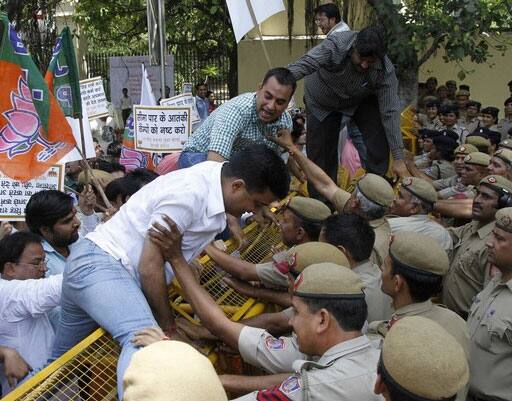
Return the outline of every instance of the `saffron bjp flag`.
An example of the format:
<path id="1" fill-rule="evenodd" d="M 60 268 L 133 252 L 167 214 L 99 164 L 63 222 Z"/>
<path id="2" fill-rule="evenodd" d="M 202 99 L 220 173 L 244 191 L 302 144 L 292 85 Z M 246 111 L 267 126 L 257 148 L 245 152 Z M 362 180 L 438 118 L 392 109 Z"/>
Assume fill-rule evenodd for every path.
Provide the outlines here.
<path id="1" fill-rule="evenodd" d="M 26 181 L 41 175 L 75 147 L 75 141 L 71 129 L 63 113 L 22 41 L 20 36 L 9 22 L 5 14 L 0 14 L 0 75 L 2 83 L 0 97 L 0 170 L 9 177 L 21 181 Z"/>
<path id="2" fill-rule="evenodd" d="M 52 58 L 49 64 L 45 77 L 49 89 L 55 97 L 65 115 L 74 118 L 82 118 L 82 110 L 80 88 L 78 69 L 69 27 L 65 27 L 57 39 L 53 52 Z"/>
<path id="3" fill-rule="evenodd" d="M 134 145 L 134 130 L 133 111 L 126 122 L 120 159 L 120 164 L 124 165 L 127 171 L 131 171 L 138 168 L 144 168 L 154 171 L 161 157 L 159 154 L 136 150 Z M 156 102 L 144 64 L 142 64 L 141 100 L 141 105 L 151 106 L 155 106 Z"/>

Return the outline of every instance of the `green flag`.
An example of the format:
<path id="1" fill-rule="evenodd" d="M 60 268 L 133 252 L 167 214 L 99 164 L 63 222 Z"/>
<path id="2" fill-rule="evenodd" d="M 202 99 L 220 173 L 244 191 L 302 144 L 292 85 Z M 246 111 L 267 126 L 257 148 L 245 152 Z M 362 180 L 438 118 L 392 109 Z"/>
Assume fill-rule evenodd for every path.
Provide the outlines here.
<path id="1" fill-rule="evenodd" d="M 80 90 L 79 77 L 75 54 L 70 32 L 69 27 L 65 27 L 57 39 L 53 52 L 53 55 L 46 73 L 45 78 L 49 88 L 52 92 L 59 103 L 65 115 L 75 118 L 82 118 L 82 110 Z"/>

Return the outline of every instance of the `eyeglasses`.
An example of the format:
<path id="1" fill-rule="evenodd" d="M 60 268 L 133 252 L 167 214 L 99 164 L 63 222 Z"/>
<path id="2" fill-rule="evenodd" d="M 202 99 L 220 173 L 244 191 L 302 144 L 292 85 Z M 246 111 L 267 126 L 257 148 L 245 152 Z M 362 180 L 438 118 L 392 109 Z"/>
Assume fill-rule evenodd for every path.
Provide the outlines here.
<path id="1" fill-rule="evenodd" d="M 48 262 L 45 258 L 45 260 L 42 260 L 38 263 L 19 262 L 17 262 L 17 264 L 22 265 L 27 265 L 31 266 L 35 269 L 39 269 L 46 268 Z"/>

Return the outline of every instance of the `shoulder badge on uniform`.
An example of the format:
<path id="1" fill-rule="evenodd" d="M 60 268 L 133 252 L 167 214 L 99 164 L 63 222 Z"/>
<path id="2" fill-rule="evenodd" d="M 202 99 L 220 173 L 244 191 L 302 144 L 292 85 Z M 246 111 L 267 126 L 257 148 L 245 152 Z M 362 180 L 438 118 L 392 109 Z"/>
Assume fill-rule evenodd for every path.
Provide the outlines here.
<path id="1" fill-rule="evenodd" d="M 489 176 L 488 178 L 487 176 L 487 181 L 492 184 L 495 184 L 497 181 L 495 177 L 491 176 Z"/>
<path id="2" fill-rule="evenodd" d="M 301 387 L 300 380 L 298 376 L 293 375 L 286 379 L 279 387 L 281 391 L 285 394 L 290 394 L 297 391 L 301 389 Z"/>
<path id="3" fill-rule="evenodd" d="M 267 336 L 264 341 L 265 345 L 268 350 L 284 350 L 286 346 L 284 339 L 280 338 L 276 338 L 272 336 Z"/>

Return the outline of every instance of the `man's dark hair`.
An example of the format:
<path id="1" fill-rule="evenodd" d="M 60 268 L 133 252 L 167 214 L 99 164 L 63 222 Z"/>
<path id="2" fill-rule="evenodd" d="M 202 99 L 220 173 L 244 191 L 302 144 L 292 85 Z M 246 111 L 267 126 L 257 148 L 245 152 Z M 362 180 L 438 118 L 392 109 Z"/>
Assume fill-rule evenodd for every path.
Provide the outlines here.
<path id="1" fill-rule="evenodd" d="M 324 307 L 336 320 L 339 326 L 345 331 L 358 331 L 362 329 L 367 318 L 368 313 L 367 304 L 364 298 L 354 299 L 317 299 L 301 298 L 308 306 L 308 312 L 315 313 Z"/>
<path id="2" fill-rule="evenodd" d="M 295 92 L 297 84 L 296 80 L 291 71 L 286 68 L 282 67 L 279 67 L 268 70 L 263 79 L 262 86 L 272 77 L 274 77 L 280 85 L 288 86 L 292 86 L 292 92 L 291 96 Z"/>
<path id="3" fill-rule="evenodd" d="M 198 90 L 199 88 L 199 87 L 203 86 L 208 87 L 206 83 L 202 82 L 200 82 L 195 85 L 195 89 Z"/>
<path id="4" fill-rule="evenodd" d="M 508 97 L 504 102 L 504 106 L 506 106 L 510 103 L 512 103 L 512 97 Z"/>
<path id="5" fill-rule="evenodd" d="M 376 27 L 367 27 L 360 31 L 357 35 L 356 40 L 354 46 L 355 49 L 361 57 L 375 57 L 379 59 L 383 59 L 385 55 L 386 51 L 386 47 L 384 41 L 384 37 L 383 33 L 381 29 Z"/>
<path id="6" fill-rule="evenodd" d="M 73 209 L 73 198 L 69 195 L 63 192 L 56 190 L 43 190 L 32 195 L 27 204 L 25 210 L 25 220 L 30 230 L 34 233 L 42 235 L 40 229 L 43 227 L 47 227 L 51 229 L 57 221 L 71 213 Z"/>
<path id="7" fill-rule="evenodd" d="M 107 155 L 113 157 L 120 157 L 121 155 L 122 146 L 121 142 L 117 141 L 112 141 L 107 147 Z"/>
<path id="8" fill-rule="evenodd" d="M 408 285 L 411 298 L 415 302 L 422 302 L 426 301 L 441 290 L 442 276 L 424 273 L 400 266 L 391 256 L 392 275 L 398 274 L 404 278 Z"/>
<path id="9" fill-rule="evenodd" d="M 445 115 L 451 113 L 453 113 L 457 116 L 455 117 L 459 117 L 459 111 L 457 106 L 453 105 L 443 105 L 439 110 L 439 114 L 441 115 Z"/>
<path id="10" fill-rule="evenodd" d="M 329 19 L 331 18 L 335 18 L 336 23 L 340 22 L 341 21 L 341 17 L 340 12 L 338 6 L 332 3 L 328 3 L 319 6 L 314 9 L 314 13 L 315 15 L 321 13 L 325 14 Z"/>
<path id="11" fill-rule="evenodd" d="M 470 90 L 470 86 L 465 84 L 460 84 L 459 86 L 459 90 L 465 90 L 469 92 Z"/>
<path id="12" fill-rule="evenodd" d="M 435 100 L 433 100 L 425 103 L 425 106 L 426 108 L 435 107 L 438 109 L 440 108 L 440 105 L 439 101 Z"/>
<path id="13" fill-rule="evenodd" d="M 141 187 L 157 178 L 159 175 L 156 173 L 147 169 L 139 168 L 130 172 L 124 177 L 111 181 L 105 189 L 105 194 L 110 201 L 114 202 L 120 194 L 123 205 L 127 200 L 127 198 L 137 192 Z"/>
<path id="14" fill-rule="evenodd" d="M 6 236 L 0 241 L 0 274 L 3 273 L 5 264 L 9 262 L 17 263 L 27 245 L 33 243 L 41 244 L 42 238 L 38 235 L 31 232 L 20 231 Z"/>
<path id="15" fill-rule="evenodd" d="M 112 162 L 102 159 L 97 159 L 97 168 L 100 170 L 107 171 L 105 172 L 111 173 L 119 171 L 126 173 L 126 167 L 116 162 Z"/>
<path id="16" fill-rule="evenodd" d="M 481 107 L 481 103 L 477 101 L 471 100 L 467 102 L 466 107 L 466 108 L 471 106 L 474 107 L 476 107 L 480 112 Z"/>
<path id="17" fill-rule="evenodd" d="M 497 107 L 489 106 L 480 110 L 480 113 L 483 114 L 488 114 L 492 116 L 497 122 L 498 120 L 499 114 L 499 110 Z"/>
<path id="18" fill-rule="evenodd" d="M 234 177 L 243 179 L 249 192 L 263 192 L 268 189 L 277 197 L 281 199 L 288 195 L 290 182 L 290 177 L 284 162 L 275 152 L 263 145 L 257 144 L 234 153 L 231 157 L 228 163 L 225 163 L 222 168 L 222 177 Z"/>
<path id="19" fill-rule="evenodd" d="M 325 230 L 325 237 L 328 243 L 335 246 L 343 246 L 350 254 L 353 259 L 357 262 L 367 260 L 370 256 L 374 246 L 375 238 L 375 232 L 366 219 L 358 215 L 352 214 L 338 214 L 329 216 L 324 222 L 323 226 Z"/>

